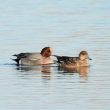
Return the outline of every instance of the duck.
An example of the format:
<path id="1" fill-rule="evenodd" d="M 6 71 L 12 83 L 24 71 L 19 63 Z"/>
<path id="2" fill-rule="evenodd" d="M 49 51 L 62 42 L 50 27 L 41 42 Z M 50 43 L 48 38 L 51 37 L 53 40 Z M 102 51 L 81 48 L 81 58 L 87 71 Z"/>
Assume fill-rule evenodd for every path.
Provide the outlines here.
<path id="1" fill-rule="evenodd" d="M 40 51 L 42 52 L 31 52 L 33 53 L 29 52 L 16 54 L 12 55 L 13 56 L 17 58 L 13 59 L 11 60 L 14 60 L 16 62 L 17 66 L 22 65 L 30 66 L 41 65 L 52 64 L 53 62 L 53 60 L 51 58 L 52 51 L 51 47 L 45 47 Z"/>
<path id="2" fill-rule="evenodd" d="M 89 56 L 87 51 L 84 50 L 79 53 L 79 56 L 76 57 L 64 56 L 52 55 L 55 56 L 57 59 L 56 63 L 59 65 L 57 66 L 70 68 L 72 67 L 74 68 L 75 67 L 88 66 L 89 66 L 88 60 L 92 60 Z"/>

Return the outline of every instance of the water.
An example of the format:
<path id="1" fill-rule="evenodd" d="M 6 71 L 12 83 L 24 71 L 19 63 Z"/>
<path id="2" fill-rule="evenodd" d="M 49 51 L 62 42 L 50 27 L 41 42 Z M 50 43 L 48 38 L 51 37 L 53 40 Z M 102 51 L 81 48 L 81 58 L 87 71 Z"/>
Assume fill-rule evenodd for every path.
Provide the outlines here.
<path id="1" fill-rule="evenodd" d="M 2 1 L 0 0 L 0 48 L 1 52 L 0 55 L 0 109 L 3 110 L 74 110 L 110 110 L 110 71 L 109 67 L 110 63 L 110 44 L 110 14 L 109 16 L 110 8 L 110 0 L 68 0 L 29 0 L 6 0 Z M 23 52 L 37 52 L 41 50 L 44 46 L 51 46 L 53 49 L 53 54 L 65 55 L 76 56 L 82 50 L 87 50 L 91 58 L 94 59 L 90 63 L 91 66 L 89 68 L 85 68 L 80 71 L 76 71 L 72 70 L 70 71 L 66 70 L 65 72 L 54 65 L 50 67 L 22 67 L 18 68 L 13 64 L 14 62 L 10 59 L 12 54 Z"/>

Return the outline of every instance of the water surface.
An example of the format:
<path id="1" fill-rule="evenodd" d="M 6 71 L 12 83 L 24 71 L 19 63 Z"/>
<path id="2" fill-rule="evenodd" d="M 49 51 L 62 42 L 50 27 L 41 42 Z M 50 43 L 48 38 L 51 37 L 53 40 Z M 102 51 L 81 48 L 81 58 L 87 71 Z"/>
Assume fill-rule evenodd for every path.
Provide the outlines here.
<path id="1" fill-rule="evenodd" d="M 74 110 L 110 110 L 110 71 L 109 67 L 110 63 L 110 44 L 109 46 L 110 40 L 110 1 L 108 0 L 68 0 L 70 1 L 64 0 L 23 0 L 5 0 L 0 2 L 0 43 L 0 51 L 1 49 L 0 58 L 0 109 L 3 110 Z M 17 67 L 11 59 L 13 54 L 23 52 L 39 52 L 44 46 L 51 46 L 53 49 L 53 54 L 66 55 L 73 56 L 77 56 L 81 50 L 87 50 L 90 56 L 93 60 L 89 62 L 91 63 L 89 68 L 83 68 L 79 71 L 73 70 L 63 70 L 55 65 L 53 65 L 50 67 Z"/>

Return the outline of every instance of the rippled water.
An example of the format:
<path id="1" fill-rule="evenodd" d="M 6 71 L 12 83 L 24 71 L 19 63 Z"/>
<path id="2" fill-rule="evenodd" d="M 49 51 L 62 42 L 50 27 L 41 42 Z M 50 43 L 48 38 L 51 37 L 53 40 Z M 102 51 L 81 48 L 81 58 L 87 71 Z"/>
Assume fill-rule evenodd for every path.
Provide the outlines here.
<path id="1" fill-rule="evenodd" d="M 68 0 L 23 0 L 5 0 L 0 2 L 0 51 L 1 49 L 0 58 L 0 110 L 74 110 L 109 110 L 110 108 L 110 54 L 109 56 L 110 50 L 110 1 L 108 0 Z M 94 60 L 90 61 L 90 68 L 82 68 L 79 70 L 63 70 L 55 65 L 50 66 L 46 67 L 16 67 L 11 59 L 11 55 L 16 53 L 25 52 L 37 52 L 41 50 L 44 46 L 51 46 L 53 49 L 53 54 L 65 55 L 76 56 L 82 50 L 88 50 L 90 57 Z"/>

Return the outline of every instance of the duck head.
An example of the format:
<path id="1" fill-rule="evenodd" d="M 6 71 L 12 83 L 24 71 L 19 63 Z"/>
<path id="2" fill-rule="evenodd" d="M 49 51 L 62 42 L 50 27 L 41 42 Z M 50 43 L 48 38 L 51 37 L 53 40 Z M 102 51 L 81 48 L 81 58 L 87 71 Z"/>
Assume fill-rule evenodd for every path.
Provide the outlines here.
<path id="1" fill-rule="evenodd" d="M 92 60 L 91 57 L 90 59 L 87 51 L 81 51 L 79 54 L 80 61 L 81 60 L 88 60 L 86 59 Z"/>
<path id="2" fill-rule="evenodd" d="M 41 51 L 41 55 L 44 57 L 50 57 L 52 54 L 52 49 L 49 47 L 44 47 Z"/>

